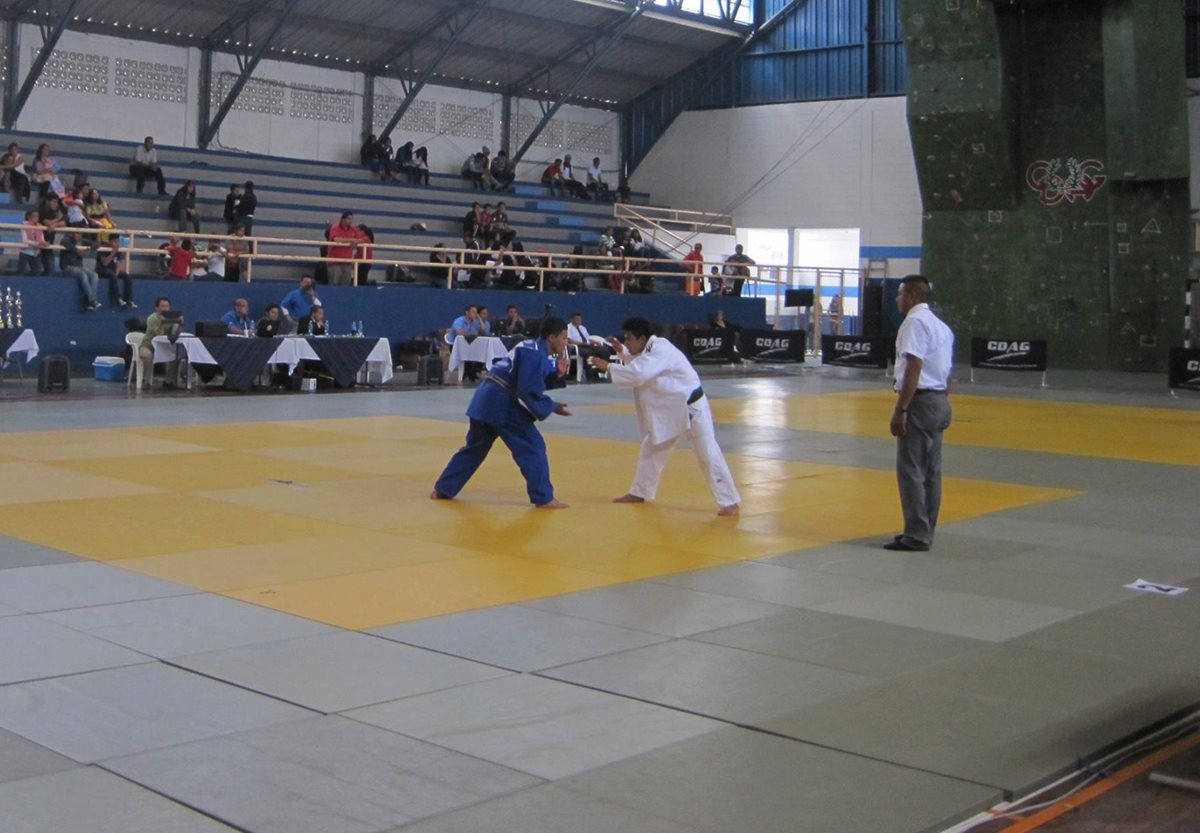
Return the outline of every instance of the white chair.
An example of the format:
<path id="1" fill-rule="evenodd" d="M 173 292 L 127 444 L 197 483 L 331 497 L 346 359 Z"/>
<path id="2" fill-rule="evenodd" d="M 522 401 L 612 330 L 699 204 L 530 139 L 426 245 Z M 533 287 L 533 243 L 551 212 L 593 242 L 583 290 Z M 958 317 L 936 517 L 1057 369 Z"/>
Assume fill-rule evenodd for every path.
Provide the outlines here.
<path id="1" fill-rule="evenodd" d="M 579 351 L 579 346 L 575 344 L 568 344 L 568 357 L 575 365 L 576 370 L 575 375 L 576 381 L 581 383 L 586 381 L 586 369 L 585 362 Z"/>
<path id="2" fill-rule="evenodd" d="M 128 332 L 124 342 L 133 350 L 127 378 L 127 390 L 131 384 L 136 383 L 136 390 L 140 391 L 143 386 L 144 367 L 140 355 L 140 347 L 145 334 L 140 332 Z"/>

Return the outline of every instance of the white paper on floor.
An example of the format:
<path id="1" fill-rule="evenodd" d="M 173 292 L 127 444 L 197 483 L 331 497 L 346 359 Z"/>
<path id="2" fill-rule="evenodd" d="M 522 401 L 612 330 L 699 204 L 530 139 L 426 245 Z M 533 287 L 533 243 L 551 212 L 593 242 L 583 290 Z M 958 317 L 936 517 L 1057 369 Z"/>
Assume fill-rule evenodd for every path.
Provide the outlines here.
<path id="1" fill-rule="evenodd" d="M 1139 578 L 1132 583 L 1125 585 L 1126 588 L 1139 591 L 1171 596 L 1177 596 L 1188 592 L 1189 588 L 1169 585 L 1149 581 Z"/>

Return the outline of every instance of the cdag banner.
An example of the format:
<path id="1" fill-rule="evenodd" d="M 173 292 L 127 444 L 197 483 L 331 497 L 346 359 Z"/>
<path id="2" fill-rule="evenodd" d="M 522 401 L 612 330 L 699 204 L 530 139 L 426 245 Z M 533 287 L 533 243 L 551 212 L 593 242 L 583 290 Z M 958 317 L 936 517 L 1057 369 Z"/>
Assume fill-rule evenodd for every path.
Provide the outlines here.
<path id="1" fill-rule="evenodd" d="M 681 332 L 684 340 L 684 351 L 691 362 L 710 362 L 725 363 L 734 361 L 735 337 L 733 331 L 718 329 L 686 329 Z"/>
<path id="2" fill-rule="evenodd" d="M 826 335 L 821 338 L 822 352 L 822 364 L 842 367 L 861 368 L 886 369 L 888 360 L 887 351 L 887 339 L 883 337 L 870 337 Z"/>
<path id="3" fill-rule="evenodd" d="M 1168 383 L 1170 388 L 1176 388 L 1200 391 L 1200 349 L 1177 348 L 1171 348 L 1169 355 L 1169 368 Z"/>
<path id="4" fill-rule="evenodd" d="M 743 357 L 750 360 L 768 362 L 803 362 L 805 358 L 805 331 L 800 330 L 790 331 L 766 330 L 742 330 L 740 336 L 740 344 Z"/>
<path id="5" fill-rule="evenodd" d="M 1043 340 L 1008 340 L 974 337 L 971 341 L 970 367 L 977 368 L 1017 371 L 1036 371 L 1045 372 L 1047 368 L 1047 342 Z"/>

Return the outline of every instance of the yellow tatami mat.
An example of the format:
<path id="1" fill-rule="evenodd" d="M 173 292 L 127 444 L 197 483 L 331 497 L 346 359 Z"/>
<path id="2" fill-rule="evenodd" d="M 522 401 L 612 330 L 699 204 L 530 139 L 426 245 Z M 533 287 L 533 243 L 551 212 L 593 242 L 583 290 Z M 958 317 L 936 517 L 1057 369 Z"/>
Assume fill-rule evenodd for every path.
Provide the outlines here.
<path id="1" fill-rule="evenodd" d="M 946 442 L 954 444 L 1159 463 L 1200 466 L 1200 412 L 1053 401 L 1020 400 L 954 394 L 951 398 L 955 420 Z M 891 391 L 881 391 L 769 398 L 712 400 L 712 409 L 718 422 L 888 438 L 888 422 L 896 396 Z"/>
<path id="2" fill-rule="evenodd" d="M 428 501 L 431 484 L 462 439 L 466 423 L 401 417 L 52 432 L 0 435 L 0 515 L 0 528 L 14 537 L 343 627 L 358 629 L 574 591 L 816 546 L 823 543 L 895 532 L 900 521 L 893 473 L 734 455 L 729 459 L 744 493 L 744 513 L 737 519 L 719 518 L 691 454 L 683 449 L 672 458 L 656 504 L 615 506 L 609 500 L 627 489 L 637 456 L 636 443 L 549 434 L 547 438 L 556 490 L 572 508 L 559 512 L 530 510 L 517 468 L 500 444 L 458 501 Z M 1069 491 L 950 479 L 942 516 L 947 521 L 1072 496 Z M 723 418 L 729 419 L 735 403 L 719 402 Z"/>

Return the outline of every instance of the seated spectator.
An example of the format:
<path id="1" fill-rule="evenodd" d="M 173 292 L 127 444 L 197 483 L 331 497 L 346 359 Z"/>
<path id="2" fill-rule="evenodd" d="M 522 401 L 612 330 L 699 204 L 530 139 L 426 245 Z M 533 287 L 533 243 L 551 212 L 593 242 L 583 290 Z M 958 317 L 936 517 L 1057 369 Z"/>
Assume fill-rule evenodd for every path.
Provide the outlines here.
<path id="1" fill-rule="evenodd" d="M 84 212 L 89 225 L 94 228 L 109 229 L 114 229 L 116 225 L 108 205 L 97 189 L 90 188 L 84 199 Z M 103 245 L 107 245 L 114 236 L 110 234 L 98 234 L 96 239 Z"/>
<path id="2" fill-rule="evenodd" d="M 255 322 L 249 316 L 249 301 L 243 298 L 239 298 L 234 301 L 232 309 L 224 313 L 221 320 L 227 325 L 229 333 L 236 335 L 249 336 L 255 334 L 256 328 Z"/>
<path id="3" fill-rule="evenodd" d="M 396 170 L 403 175 L 410 184 L 413 182 L 414 156 L 414 142 L 408 141 L 401 146 L 397 152 L 395 162 Z"/>
<path id="4" fill-rule="evenodd" d="M 233 229 L 232 236 L 227 242 L 225 248 L 225 282 L 239 282 L 242 278 L 242 256 L 251 253 L 251 242 L 245 237 L 246 231 L 244 224 L 237 223 Z"/>
<path id="5" fill-rule="evenodd" d="M 81 194 L 77 192 L 69 192 L 62 201 L 63 206 L 66 216 L 66 226 L 70 228 L 90 228 L 85 213 Z M 90 191 L 90 187 L 85 185 L 85 190 Z"/>
<path id="6" fill-rule="evenodd" d="M 304 274 L 299 280 L 299 286 L 288 293 L 282 300 L 280 304 L 283 317 L 286 323 L 293 325 L 301 319 L 309 315 L 312 307 L 320 302 L 316 295 L 314 282 L 312 277 Z"/>
<path id="7" fill-rule="evenodd" d="M 39 201 L 45 201 L 51 192 L 61 197 L 65 194 L 65 189 L 59 177 L 60 165 L 53 158 L 50 153 L 50 146 L 44 143 L 39 146 L 32 164 L 33 168 L 32 180 L 39 188 Z"/>
<path id="8" fill-rule="evenodd" d="M 488 263 L 492 265 L 492 275 L 493 285 L 509 289 L 522 289 L 524 285 L 524 277 L 517 268 L 517 264 L 512 254 L 503 246 L 497 244 L 492 250 Z"/>
<path id="9" fill-rule="evenodd" d="M 545 168 L 541 177 L 541 183 L 549 188 L 552 196 L 563 196 L 566 190 L 566 186 L 564 182 L 562 164 L 562 158 L 556 158 L 553 163 Z"/>
<path id="10" fill-rule="evenodd" d="M 197 245 L 197 241 L 189 240 L 188 242 L 192 243 L 193 257 L 189 269 L 189 280 L 207 280 L 212 273 L 210 270 L 209 259 L 206 248 L 202 249 Z"/>
<path id="11" fill-rule="evenodd" d="M 18 143 L 14 142 L 9 145 L 6 153 L 0 159 L 0 175 L 2 175 L 2 187 L 10 193 L 14 202 L 19 203 L 27 202 L 31 195 L 31 184 L 25 170 L 26 163 Z"/>
<path id="12" fill-rule="evenodd" d="M 135 151 L 133 162 L 130 166 L 130 172 L 136 181 L 137 193 L 143 193 L 146 177 L 153 177 L 157 184 L 157 191 L 160 196 L 166 194 L 166 186 L 163 171 L 158 165 L 157 152 L 153 137 L 147 136 L 142 144 Z"/>
<path id="13" fill-rule="evenodd" d="M 591 167 L 587 170 L 587 189 L 593 193 L 596 200 L 609 200 L 611 196 L 609 186 L 603 180 L 603 172 L 600 163 L 600 157 L 594 157 Z"/>
<path id="14" fill-rule="evenodd" d="M 465 234 L 462 246 L 463 250 L 459 256 L 459 268 L 455 275 L 455 285 L 463 287 L 482 288 L 486 283 L 486 257 L 474 239 Z"/>
<path id="15" fill-rule="evenodd" d="M 498 190 L 509 190 L 514 182 L 516 173 L 516 166 L 510 160 L 506 151 L 501 149 L 491 161 L 490 172 Z"/>
<path id="16" fill-rule="evenodd" d="M 477 202 L 473 202 L 471 209 L 465 214 L 462 223 L 462 231 L 465 238 L 468 237 L 473 240 L 478 236 L 479 217 L 482 211 L 482 205 Z"/>
<path id="17" fill-rule="evenodd" d="M 484 180 L 483 176 L 486 164 L 484 155 L 481 153 L 473 153 L 468 156 L 464 162 L 460 172 L 463 177 L 471 181 L 473 188 L 478 190 L 482 190 L 484 186 Z"/>
<path id="18" fill-rule="evenodd" d="M 226 281 L 228 251 L 222 247 L 219 240 L 214 238 L 209 240 L 207 245 L 202 254 L 205 261 L 206 272 L 201 277 L 206 280 L 215 280 Z M 202 255 L 197 253 L 198 258 Z"/>
<path id="19" fill-rule="evenodd" d="M 511 256 L 518 274 L 519 281 L 515 288 L 528 289 L 538 289 L 541 278 L 540 270 L 536 267 L 549 265 L 549 257 L 532 256 L 526 253 L 523 243 L 519 240 L 514 240 L 511 247 Z M 538 251 L 542 254 L 546 251 L 544 247 L 540 247 Z M 547 275 L 548 282 L 546 286 L 550 286 L 549 281 L 553 276 Z"/>
<path id="20" fill-rule="evenodd" d="M 227 229 L 227 234 L 232 234 L 237 223 L 237 218 L 239 214 L 239 209 L 242 197 L 242 190 L 240 185 L 235 183 L 230 186 L 230 190 L 226 197 L 223 215 L 226 221 Z"/>
<path id="21" fill-rule="evenodd" d="M 429 185 L 429 173 L 428 150 L 425 146 L 421 146 L 414 151 L 411 183 L 418 184 Z"/>
<path id="22" fill-rule="evenodd" d="M 561 168 L 561 177 L 563 186 L 572 197 L 579 198 L 584 198 L 586 195 L 584 186 L 574 176 L 573 172 L 572 157 L 569 153 L 563 157 Z"/>
<path id="23" fill-rule="evenodd" d="M 57 194 L 49 192 L 39 208 L 38 217 L 39 224 L 44 227 L 44 240 L 47 246 L 42 248 L 41 253 L 44 275 L 49 275 L 53 273 L 54 259 L 54 251 L 50 248 L 55 242 L 57 230 L 65 227 L 66 220 Z"/>
<path id="24" fill-rule="evenodd" d="M 99 278 L 95 270 L 84 267 L 84 259 L 91 251 L 90 241 L 80 240 L 75 232 L 65 233 L 62 239 L 62 250 L 60 254 L 60 267 L 65 275 L 76 278 L 79 284 L 84 311 L 94 310 L 102 306 L 97 298 Z"/>
<path id="25" fill-rule="evenodd" d="M 153 371 L 154 359 L 153 338 L 160 336 L 171 336 L 179 333 L 184 320 L 182 314 L 172 315 L 170 299 L 164 296 L 156 299 L 154 311 L 147 317 L 145 334 L 139 348 L 139 356 L 143 364 L 143 377 L 146 387 L 150 387 Z M 169 389 L 176 387 L 178 371 L 178 361 L 171 361 L 166 364 L 163 387 Z"/>
<path id="26" fill-rule="evenodd" d="M 176 230 L 185 233 L 190 225 L 194 233 L 198 234 L 200 230 L 199 216 L 196 207 L 196 187 L 194 181 L 188 180 L 177 190 L 168 207 L 168 215 L 169 219 L 176 221 Z"/>
<path id="27" fill-rule="evenodd" d="M 360 149 L 360 164 L 369 168 L 373 173 L 382 179 L 386 179 L 380 144 L 375 134 L 370 134 Z"/>
<path id="28" fill-rule="evenodd" d="M 98 250 L 95 263 L 95 271 L 99 279 L 107 279 L 109 286 L 110 303 L 120 309 L 138 309 L 134 301 L 132 276 L 125 270 L 119 237 L 113 236 L 107 246 Z"/>
<path id="29" fill-rule="evenodd" d="M 494 214 L 492 204 L 484 204 L 477 210 L 475 238 L 483 245 L 487 245 L 491 242 L 493 220 Z"/>
<path id="30" fill-rule="evenodd" d="M 395 173 L 396 171 L 394 149 L 390 137 L 384 137 L 379 142 L 379 156 L 382 163 L 383 173 L 383 179 L 386 181 L 395 181 Z"/>
<path id="31" fill-rule="evenodd" d="M 258 321 L 255 334 L 259 337 L 274 337 L 280 334 L 283 323 L 280 316 L 281 312 L 280 306 L 276 304 L 270 304 L 265 309 L 262 318 Z"/>
<path id="32" fill-rule="evenodd" d="M 492 325 L 490 319 L 490 312 L 486 306 L 482 305 L 478 307 L 478 313 L 480 325 L 480 335 L 485 336 L 492 336 Z"/>
<path id="33" fill-rule="evenodd" d="M 41 253 L 50 245 L 46 242 L 44 233 L 40 225 L 38 211 L 30 210 L 25 212 L 22 228 L 22 247 L 19 251 L 17 275 L 22 275 L 28 269 L 30 275 L 38 275 L 47 274 Z"/>
<path id="34" fill-rule="evenodd" d="M 627 180 L 624 176 L 620 176 L 619 183 L 616 192 L 616 202 L 627 203 L 630 201 L 631 191 Z"/>
<path id="35" fill-rule="evenodd" d="M 317 301 L 311 308 L 308 314 L 298 320 L 297 333 L 301 335 L 314 336 L 323 336 L 328 334 L 324 307 Z"/>
<path id="36" fill-rule="evenodd" d="M 599 239 L 596 253 L 603 256 L 616 256 L 613 251 L 619 248 L 611 227 L 606 227 L 602 233 Z"/>
<path id="37" fill-rule="evenodd" d="M 563 273 L 559 283 L 559 289 L 570 292 L 586 291 L 584 279 L 586 275 L 583 270 L 594 268 L 594 264 L 585 259 L 583 246 L 577 244 L 573 249 L 571 255 L 566 264 L 567 271 Z"/>
<path id="38" fill-rule="evenodd" d="M 451 342 L 455 336 L 462 336 L 466 338 L 474 338 L 481 334 L 482 325 L 479 318 L 477 305 L 469 304 L 464 307 L 464 313 L 455 319 L 450 328 Z"/>
<path id="39" fill-rule="evenodd" d="M 511 227 L 506 203 L 502 201 L 497 204 L 496 209 L 491 213 L 490 224 L 492 242 L 506 246 L 510 245 L 517 233 Z"/>
<path id="40" fill-rule="evenodd" d="M 505 317 L 496 323 L 495 330 L 495 334 L 500 335 L 524 335 L 526 328 L 526 322 L 521 316 L 517 305 L 508 305 L 505 312 Z"/>
<path id="41" fill-rule="evenodd" d="M 583 322 L 582 312 L 572 312 L 567 331 L 568 344 L 576 347 L 580 360 L 584 361 L 586 377 L 594 382 L 599 379 L 601 374 L 589 365 L 587 365 L 587 357 L 595 356 L 608 359 L 615 353 L 607 344 L 601 345 L 593 344 L 590 340 L 590 334 Z"/>
<path id="42" fill-rule="evenodd" d="M 429 274 L 433 286 L 448 288 L 453 284 L 454 259 L 445 249 L 444 243 L 437 243 L 429 255 Z"/>
<path id="43" fill-rule="evenodd" d="M 166 253 L 169 260 L 167 273 L 167 277 L 179 280 L 189 280 L 191 265 L 194 258 L 191 240 L 181 240 L 177 237 L 172 236 L 167 244 Z"/>

